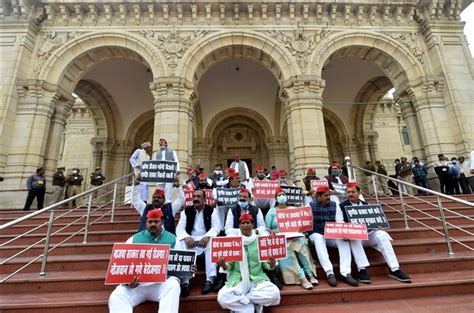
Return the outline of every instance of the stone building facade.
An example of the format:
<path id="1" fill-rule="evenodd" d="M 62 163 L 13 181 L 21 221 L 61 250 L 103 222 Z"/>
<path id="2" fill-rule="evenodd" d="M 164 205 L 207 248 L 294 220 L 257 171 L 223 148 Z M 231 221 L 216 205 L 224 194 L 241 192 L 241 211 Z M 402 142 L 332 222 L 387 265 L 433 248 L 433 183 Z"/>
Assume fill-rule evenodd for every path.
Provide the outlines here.
<path id="1" fill-rule="evenodd" d="M 26 178 L 42 165 L 50 177 L 67 146 L 74 147 L 74 140 L 64 145 L 65 124 L 69 117 L 73 129 L 75 94 L 84 104 L 90 117 L 90 157 L 88 169 L 101 165 L 107 177 L 117 177 L 129 172 L 128 156 L 142 141 L 151 140 L 156 150 L 159 137 L 165 137 L 178 154 L 183 169 L 188 165 L 198 163 L 207 170 L 219 162 L 226 163 L 237 150 L 252 164 L 288 168 L 294 179 L 301 179 L 307 167 L 317 167 L 322 177 L 329 161 L 349 154 L 358 165 L 366 160 L 391 159 L 389 151 L 414 154 L 430 164 L 441 151 L 448 155 L 467 155 L 473 146 L 474 96 L 474 65 L 464 34 L 460 14 L 470 1 L 454 0 L 359 1 L 226 1 L 111 1 L 5 0 L 0 3 L 2 71 L 0 125 L 0 175 L 6 178 L 0 186 L 0 207 L 19 207 L 24 202 Z M 400 143 L 400 127 L 405 127 L 410 140 L 409 148 Z M 387 92 L 394 87 L 393 101 L 384 100 Z"/>

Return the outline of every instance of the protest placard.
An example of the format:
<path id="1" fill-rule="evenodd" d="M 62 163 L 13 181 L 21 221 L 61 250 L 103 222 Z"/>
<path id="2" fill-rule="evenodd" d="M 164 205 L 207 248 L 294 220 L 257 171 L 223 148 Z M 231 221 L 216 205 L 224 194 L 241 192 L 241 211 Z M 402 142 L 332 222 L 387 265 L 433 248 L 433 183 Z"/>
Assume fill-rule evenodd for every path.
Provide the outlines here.
<path id="1" fill-rule="evenodd" d="M 185 197 L 185 206 L 187 207 L 193 205 L 193 194 L 195 190 L 193 189 L 183 189 L 183 190 Z M 213 206 L 212 205 L 214 204 L 214 200 L 213 196 L 212 189 L 206 189 L 204 190 L 206 195 L 205 204 Z"/>
<path id="2" fill-rule="evenodd" d="M 304 198 L 303 191 L 302 193 L 302 188 L 298 187 L 288 186 L 281 186 L 282 190 L 283 189 L 287 196 L 287 204 L 290 205 L 299 205 L 303 204 Z"/>
<path id="3" fill-rule="evenodd" d="M 274 198 L 276 190 L 279 186 L 279 181 L 277 180 L 267 180 L 265 181 L 256 181 L 252 184 L 254 184 L 254 192 L 253 197 L 258 199 L 261 198 L 263 199 L 268 198 Z"/>
<path id="4" fill-rule="evenodd" d="M 259 236 L 257 240 L 258 240 L 259 261 L 262 262 L 267 261 L 271 258 L 276 260 L 281 259 L 285 259 L 287 254 L 286 253 L 287 249 L 286 242 L 286 237 L 282 233 L 277 235 L 269 236 Z"/>
<path id="5" fill-rule="evenodd" d="M 181 278 L 184 277 L 193 277 L 192 266 L 196 264 L 196 251 L 192 250 L 177 250 L 171 249 L 169 253 L 169 262 L 167 268 L 167 277 L 173 276 Z"/>
<path id="6" fill-rule="evenodd" d="M 239 194 L 240 188 L 216 188 L 216 193 L 217 201 L 219 206 L 226 206 L 230 207 L 236 205 L 238 202 L 239 198 Z"/>
<path id="7" fill-rule="evenodd" d="M 148 161 L 143 161 L 141 166 L 141 170 L 140 174 L 141 178 L 141 182 L 155 182 L 170 183 L 174 183 L 177 170 L 177 163 L 172 161 L 154 160 Z"/>
<path id="8" fill-rule="evenodd" d="M 239 262 L 243 260 L 243 240 L 241 236 L 237 237 L 215 237 L 211 238 L 211 262 L 216 263 L 222 258 L 227 262 Z"/>
<path id="9" fill-rule="evenodd" d="M 311 189 L 313 192 L 317 192 L 318 187 L 329 187 L 328 181 L 325 179 L 321 179 L 323 180 L 312 180 L 310 181 L 311 185 Z"/>
<path id="10" fill-rule="evenodd" d="M 388 221 L 384 213 L 383 208 L 379 205 L 362 205 L 358 206 L 346 206 L 344 209 L 346 212 L 348 218 L 351 223 L 365 224 L 369 230 L 374 229 L 383 228 L 387 229 L 390 228 Z"/>
<path id="11" fill-rule="evenodd" d="M 340 239 L 363 240 L 367 240 L 368 238 L 367 227 L 363 224 L 344 223 L 332 222 L 326 222 L 324 232 L 324 238 L 331 239 Z"/>
<path id="12" fill-rule="evenodd" d="M 137 244 L 115 243 L 112 251 L 105 282 L 106 285 L 126 283 L 131 283 L 134 277 L 139 277 L 139 282 L 143 283 L 148 282 L 163 282 L 166 280 L 170 246 L 159 244 Z"/>
<path id="13" fill-rule="evenodd" d="M 311 209 L 308 205 L 304 207 L 292 208 L 276 209 L 277 220 L 278 226 L 280 232 L 300 232 L 309 231 L 313 230 L 313 218 Z"/>

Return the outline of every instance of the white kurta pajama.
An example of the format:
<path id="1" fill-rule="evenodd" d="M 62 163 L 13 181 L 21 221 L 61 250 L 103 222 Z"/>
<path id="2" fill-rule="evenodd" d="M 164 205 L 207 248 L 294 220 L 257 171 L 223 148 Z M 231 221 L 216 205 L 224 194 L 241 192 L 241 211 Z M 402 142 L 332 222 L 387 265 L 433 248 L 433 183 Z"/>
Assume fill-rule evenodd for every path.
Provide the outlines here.
<path id="1" fill-rule="evenodd" d="M 129 160 L 130 164 L 132 167 L 134 171 L 135 176 L 139 176 L 140 175 L 141 165 L 143 161 L 147 161 L 150 160 L 150 156 L 147 153 L 145 149 L 137 149 L 132 155 Z M 144 201 L 147 201 L 148 193 L 148 184 L 141 181 L 140 186 L 140 199 Z"/>
<path id="2" fill-rule="evenodd" d="M 180 169 L 179 160 L 175 151 L 173 149 L 172 152 L 173 156 L 173 160 L 167 160 L 166 157 L 166 149 L 164 150 L 159 150 L 154 153 L 153 158 L 155 160 L 163 160 L 172 161 L 176 162 L 176 173 L 179 173 Z M 156 187 L 164 190 L 165 194 L 165 202 L 168 203 L 173 201 L 173 183 L 158 183 L 157 182 Z"/>

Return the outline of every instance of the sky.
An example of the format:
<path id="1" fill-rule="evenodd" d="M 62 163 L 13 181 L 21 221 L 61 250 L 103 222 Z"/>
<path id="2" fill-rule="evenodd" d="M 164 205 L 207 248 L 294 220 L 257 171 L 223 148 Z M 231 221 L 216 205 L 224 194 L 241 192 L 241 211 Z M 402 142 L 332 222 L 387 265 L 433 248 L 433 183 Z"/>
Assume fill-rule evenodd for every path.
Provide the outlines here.
<path id="1" fill-rule="evenodd" d="M 471 3 L 461 14 L 461 20 L 466 22 L 464 30 L 464 32 L 466 35 L 468 41 L 471 54 L 474 58 L 474 3 Z"/>

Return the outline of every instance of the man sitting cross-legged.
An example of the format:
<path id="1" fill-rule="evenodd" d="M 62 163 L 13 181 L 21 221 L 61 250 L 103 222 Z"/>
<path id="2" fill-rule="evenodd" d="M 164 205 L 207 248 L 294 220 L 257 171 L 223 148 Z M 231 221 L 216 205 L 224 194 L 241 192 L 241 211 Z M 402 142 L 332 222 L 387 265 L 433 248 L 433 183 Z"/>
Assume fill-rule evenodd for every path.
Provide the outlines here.
<path id="1" fill-rule="evenodd" d="M 242 214 L 239 219 L 239 226 L 241 235 L 243 236 L 244 252 L 243 260 L 240 262 L 232 262 L 226 263 L 225 259 L 221 259 L 217 264 L 228 272 L 228 280 L 225 286 L 219 291 L 217 301 L 224 309 L 228 309 L 232 311 L 253 313 L 255 309 L 259 310 L 263 306 L 267 306 L 278 305 L 280 301 L 280 293 L 278 288 L 272 283 L 264 272 L 264 270 L 274 269 L 276 262 L 273 258 L 266 262 L 260 262 L 258 256 L 258 243 L 257 236 L 253 228 L 253 218 L 251 214 Z"/>

